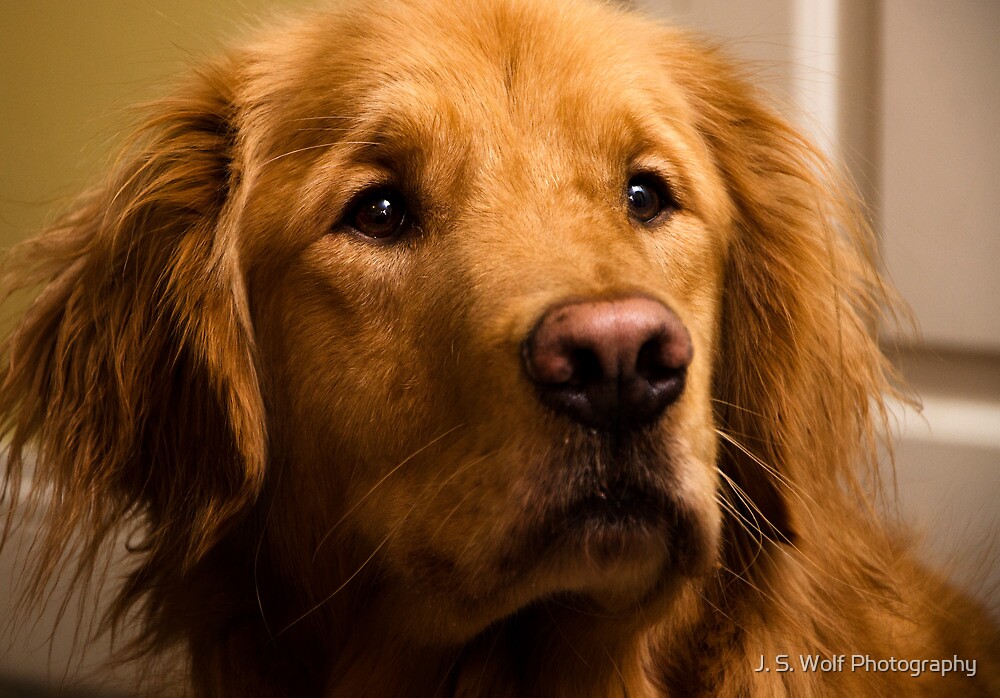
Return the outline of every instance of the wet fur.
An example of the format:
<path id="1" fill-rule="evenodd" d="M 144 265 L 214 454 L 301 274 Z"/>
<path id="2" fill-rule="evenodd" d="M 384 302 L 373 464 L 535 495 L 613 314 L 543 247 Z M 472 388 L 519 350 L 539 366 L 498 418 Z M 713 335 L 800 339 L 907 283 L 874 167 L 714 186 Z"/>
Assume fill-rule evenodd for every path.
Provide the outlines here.
<path id="1" fill-rule="evenodd" d="M 890 295 L 876 272 L 873 241 L 849 190 L 813 147 L 763 105 L 736 67 L 701 40 L 600 5 L 572 2 L 436 0 L 337 7 L 288 24 L 212 63 L 154 108 L 112 174 L 48 231 L 14 250 L 7 262 L 6 287 L 43 289 L 5 345 L 0 410 L 9 443 L 6 501 L 14 500 L 28 462 L 35 472 L 28 504 L 44 502 L 45 528 L 28 586 L 38 597 L 72 550 L 78 584 L 87 584 L 102 549 L 123 529 L 143 532 L 110 622 L 139 613 L 138 655 L 181 651 L 197 696 L 618 696 L 990 695 L 1000 692 L 996 635 L 977 607 L 915 562 L 878 521 L 862 482 L 870 481 L 891 375 L 873 334 Z M 566 298 L 641 291 L 670 305 L 690 329 L 696 352 L 684 397 L 657 426 L 622 441 L 587 433 L 541 407 L 520 371 L 518 346 L 544 309 Z M 658 567 L 565 553 L 575 502 L 611 477 L 669 496 L 678 531 Z M 760 656 L 801 653 L 978 658 L 978 677 L 890 674 L 754 673 Z M 339 223 L 352 194 L 381 177 L 397 183 L 420 213 L 417 233 L 391 246 L 363 240 Z M 635 230 L 616 196 L 639 160 L 666 173 L 681 209 L 655 230 Z"/>

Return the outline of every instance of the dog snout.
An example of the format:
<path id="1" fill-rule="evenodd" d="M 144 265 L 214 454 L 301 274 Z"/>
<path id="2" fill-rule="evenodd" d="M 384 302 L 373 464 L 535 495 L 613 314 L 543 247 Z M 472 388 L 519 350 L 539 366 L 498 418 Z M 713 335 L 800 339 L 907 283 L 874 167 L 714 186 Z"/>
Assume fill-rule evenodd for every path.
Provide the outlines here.
<path id="1" fill-rule="evenodd" d="M 664 304 L 642 295 L 615 299 L 574 301 L 554 307 L 545 313 L 523 344 L 523 358 L 527 374 L 538 389 L 542 402 L 558 412 L 588 427 L 606 430 L 627 430 L 654 422 L 683 392 L 687 368 L 692 360 L 693 348 L 688 331 L 678 316 Z"/>

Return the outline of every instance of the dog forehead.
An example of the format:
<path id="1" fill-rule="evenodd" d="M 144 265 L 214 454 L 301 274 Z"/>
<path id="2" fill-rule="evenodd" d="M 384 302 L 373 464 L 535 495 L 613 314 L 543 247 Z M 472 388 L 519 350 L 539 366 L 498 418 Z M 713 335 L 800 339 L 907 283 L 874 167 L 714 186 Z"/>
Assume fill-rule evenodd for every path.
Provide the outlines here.
<path id="1" fill-rule="evenodd" d="M 369 45 L 380 61 L 392 62 L 446 56 L 456 64 L 468 62 L 473 69 L 481 69 L 483 57 L 502 66 L 505 73 L 516 74 L 519 62 L 540 58 L 542 63 L 560 67 L 566 75 L 586 69 L 589 61 L 607 63 L 609 55 L 625 53 L 657 25 L 640 17 L 592 0 L 377 0 L 363 3 L 348 0 L 340 12 L 329 15 L 331 33 L 339 33 L 342 24 L 350 26 L 348 39 L 353 38 Z M 574 59 L 576 63 L 560 65 L 559 58 Z"/>
<path id="2" fill-rule="evenodd" d="M 464 120 L 460 127 L 467 133 L 478 123 L 508 124 L 533 131 L 568 123 L 579 129 L 579 123 L 606 115 L 614 119 L 642 104 L 645 92 L 666 76 L 636 43 L 644 32 L 653 33 L 652 24 L 598 3 L 576 0 L 558 4 L 549 0 L 437 0 L 417 2 L 397 1 L 354 6 L 328 17 L 325 28 L 317 32 L 327 69 L 310 75 L 328 83 L 331 100 L 352 107 L 360 118 L 384 119 L 398 114 L 398 121 L 443 126 Z"/>
<path id="3" fill-rule="evenodd" d="M 548 0 L 436 0 L 419 2 L 379 2 L 332 15 L 313 34 L 319 38 L 318 62 L 323 68 L 305 73 L 314 84 L 302 92 L 316 93 L 315 82 L 325 83 L 326 103 L 310 105 L 311 114 L 340 114 L 342 131 L 357 142 L 372 142 L 387 153 L 410 147 L 450 152 L 449 161 L 510 162 L 521 156 L 534 162 L 545 161 L 556 167 L 562 157 L 607 165 L 609 158 L 620 161 L 645 148 L 652 134 L 661 135 L 664 96 L 674 93 L 679 107 L 670 118 L 683 111 L 682 99 L 645 39 L 658 33 L 653 23 L 601 4 L 575 0 L 557 4 Z M 340 37 L 335 45 L 328 40 L 333 33 Z"/>

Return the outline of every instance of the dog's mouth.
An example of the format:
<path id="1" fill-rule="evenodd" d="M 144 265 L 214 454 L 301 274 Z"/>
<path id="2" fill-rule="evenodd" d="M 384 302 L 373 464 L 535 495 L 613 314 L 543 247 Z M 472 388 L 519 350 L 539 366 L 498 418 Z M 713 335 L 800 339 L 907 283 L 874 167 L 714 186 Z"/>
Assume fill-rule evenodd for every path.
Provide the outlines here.
<path id="1" fill-rule="evenodd" d="M 581 431 L 572 435 L 534 471 L 535 477 L 528 481 L 522 530 L 514 558 L 530 558 L 544 566 L 551 564 L 566 572 L 567 577 L 582 576 L 632 575 L 632 570 L 645 570 L 642 576 L 688 574 L 700 540 L 697 514 L 685 504 L 674 481 L 674 459 L 678 456 L 653 429 L 627 436 Z"/>
<path id="2" fill-rule="evenodd" d="M 671 506 L 666 497 L 645 487 L 628 485 L 619 483 L 608 486 L 599 486 L 595 492 L 585 496 L 570 504 L 560 516 L 570 527 L 587 526 L 595 526 L 627 529 L 648 527 L 667 522 L 668 514 L 672 513 Z"/>
<path id="3" fill-rule="evenodd" d="M 669 486 L 669 479 L 649 470 L 642 472 L 634 461 L 617 462 L 618 476 L 602 481 L 586 468 L 568 483 L 564 482 L 558 496 L 548 498 L 542 516 L 534 520 L 530 535 L 523 537 L 514 566 L 535 568 L 541 574 L 539 587 L 547 590 L 547 594 L 565 592 L 596 601 L 605 612 L 633 608 L 684 578 L 697 574 L 706 551 L 698 517 Z"/>
<path id="4" fill-rule="evenodd" d="M 562 505 L 554 508 L 546 518 L 543 528 L 546 544 L 542 548 L 579 550 L 593 563 L 599 565 L 618 564 L 632 560 L 640 564 L 644 558 L 660 557 L 677 558 L 676 552 L 687 544 L 681 540 L 686 537 L 678 506 L 667 493 L 652 483 L 619 481 L 595 486 L 576 493 Z"/>

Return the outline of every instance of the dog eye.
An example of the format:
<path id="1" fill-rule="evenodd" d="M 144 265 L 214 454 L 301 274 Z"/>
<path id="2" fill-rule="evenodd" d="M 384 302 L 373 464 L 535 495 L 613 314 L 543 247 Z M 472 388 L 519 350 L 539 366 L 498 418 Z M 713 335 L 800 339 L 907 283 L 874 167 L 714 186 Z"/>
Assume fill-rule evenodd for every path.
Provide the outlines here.
<path id="1" fill-rule="evenodd" d="M 362 194 L 352 206 L 346 219 L 347 223 L 365 236 L 376 239 L 388 239 L 400 235 L 409 225 L 409 217 L 403 197 L 399 192 L 389 189 L 380 189 Z"/>
<path id="2" fill-rule="evenodd" d="M 630 215 L 640 223 L 650 223 L 665 211 L 676 209 L 676 204 L 663 183 L 653 176 L 644 174 L 635 176 L 629 180 L 626 190 L 626 197 Z"/>

